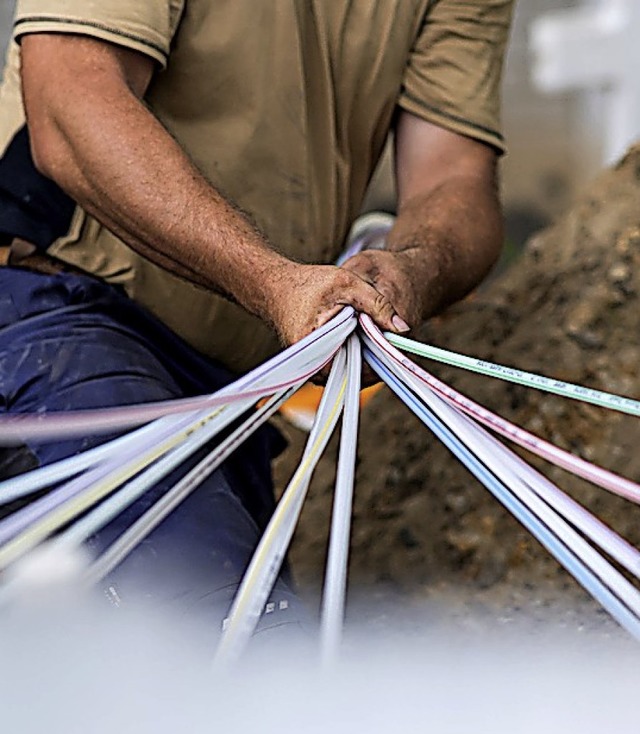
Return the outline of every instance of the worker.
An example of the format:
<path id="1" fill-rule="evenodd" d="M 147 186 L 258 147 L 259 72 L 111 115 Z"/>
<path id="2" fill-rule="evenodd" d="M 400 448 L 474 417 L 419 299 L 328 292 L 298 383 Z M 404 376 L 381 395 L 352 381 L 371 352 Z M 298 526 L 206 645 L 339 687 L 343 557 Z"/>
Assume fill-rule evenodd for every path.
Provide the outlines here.
<path id="1" fill-rule="evenodd" d="M 511 14 L 512 0 L 273 0 L 138 0 L 102 0 L 18 0 L 0 97 L 0 329 L 0 400 L 6 414 L 102 407 L 168 399 L 214 391 L 331 318 L 346 305 L 369 315 L 380 328 L 404 334 L 477 286 L 495 262 L 503 239 L 496 166 L 504 149 L 499 120 L 500 77 Z M 151 534 L 105 582 L 106 594 L 117 606 L 145 598 L 168 607 L 226 610 L 274 506 L 270 460 L 283 447 L 274 430 L 259 432 Z M 390 132 L 394 135 L 397 217 L 383 249 L 365 251 L 334 267 Z M 2 450 L 0 470 L 6 477 L 81 451 L 105 438 L 89 437 Z M 265 629 L 298 624 L 301 613 L 286 570 L 279 579 L 260 625 Z M 176 480 L 175 472 L 90 540 L 94 552 L 100 552 Z"/>

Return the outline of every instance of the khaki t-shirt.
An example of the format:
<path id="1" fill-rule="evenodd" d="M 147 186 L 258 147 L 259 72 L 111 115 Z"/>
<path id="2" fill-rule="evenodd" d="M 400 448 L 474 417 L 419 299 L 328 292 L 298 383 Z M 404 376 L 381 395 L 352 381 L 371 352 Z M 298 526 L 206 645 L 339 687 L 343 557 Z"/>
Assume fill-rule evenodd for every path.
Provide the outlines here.
<path id="1" fill-rule="evenodd" d="M 335 258 L 356 215 L 390 127 L 396 105 L 437 124 L 503 149 L 499 126 L 499 83 L 513 0 L 177 0 L 17 0 L 15 37 L 42 32 L 84 34 L 139 51 L 158 62 L 145 102 L 211 182 L 251 216 L 281 252 L 305 262 L 330 262 Z M 51 253 L 125 289 L 195 347 L 239 372 L 253 366 L 279 348 L 273 333 L 257 319 L 223 299 L 178 279 L 136 254 L 90 216 L 77 209 L 69 234 L 52 245 Z M 19 90 L 19 44 L 12 43 L 0 97 L 0 155 L 24 119 Z"/>

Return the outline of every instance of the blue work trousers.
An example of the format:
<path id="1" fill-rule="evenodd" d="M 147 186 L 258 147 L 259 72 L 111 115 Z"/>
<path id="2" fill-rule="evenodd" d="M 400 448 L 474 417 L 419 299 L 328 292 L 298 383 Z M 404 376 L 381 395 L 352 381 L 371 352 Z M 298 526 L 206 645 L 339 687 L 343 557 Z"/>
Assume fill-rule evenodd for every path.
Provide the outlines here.
<path id="1" fill-rule="evenodd" d="M 229 371 L 199 354 L 117 288 L 90 277 L 74 274 L 45 275 L 16 268 L 0 268 L 0 413 L 20 413 L 95 408 L 165 400 L 214 392 L 235 378 Z M 274 507 L 270 462 L 285 442 L 270 425 L 259 430 L 148 536 L 148 537 L 104 582 L 105 591 L 116 605 L 150 603 L 182 612 L 192 610 L 213 617 L 214 624 L 220 623 Z M 0 449 L 0 479 L 70 456 L 107 440 L 106 436 L 88 436 L 76 439 Z M 104 549 L 205 454 L 207 446 L 90 539 L 89 547 L 94 554 Z M 260 625 L 264 628 L 299 622 L 300 609 L 285 571 L 278 581 Z"/>

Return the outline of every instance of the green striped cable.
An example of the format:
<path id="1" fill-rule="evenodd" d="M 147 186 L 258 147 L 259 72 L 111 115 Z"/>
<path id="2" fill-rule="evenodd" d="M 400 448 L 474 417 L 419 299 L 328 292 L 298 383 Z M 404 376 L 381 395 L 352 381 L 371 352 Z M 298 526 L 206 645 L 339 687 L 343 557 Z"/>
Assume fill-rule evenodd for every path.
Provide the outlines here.
<path id="1" fill-rule="evenodd" d="M 640 416 L 640 401 L 544 376 L 524 371 L 428 345 L 386 331 L 385 336 L 392 345 L 400 349 L 426 358 L 481 374 L 577 400 L 636 416 Z"/>

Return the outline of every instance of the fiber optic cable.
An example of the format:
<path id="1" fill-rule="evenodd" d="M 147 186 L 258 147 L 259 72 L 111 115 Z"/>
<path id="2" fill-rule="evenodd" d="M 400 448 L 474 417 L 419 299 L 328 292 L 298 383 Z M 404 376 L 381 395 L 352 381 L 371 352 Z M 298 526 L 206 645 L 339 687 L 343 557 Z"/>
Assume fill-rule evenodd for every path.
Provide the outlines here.
<path id="1" fill-rule="evenodd" d="M 421 419 L 434 433 L 467 467 L 548 550 L 631 635 L 640 640 L 640 619 L 586 566 L 584 562 L 568 549 L 564 542 L 543 523 L 536 516 L 524 503 L 512 494 L 478 458 L 457 438 L 453 432 L 431 413 L 389 369 L 382 364 L 376 356 L 366 349 L 365 358 L 372 367 L 392 389 Z"/>
<path id="2" fill-rule="evenodd" d="M 247 645 L 270 593 L 282 563 L 299 517 L 313 471 L 334 429 L 342 409 L 346 387 L 346 360 L 343 347 L 334 359 L 324 393 L 300 463 L 281 498 L 250 562 L 232 606 L 215 658 L 215 666 L 224 666 L 236 661 Z"/>
<path id="3" fill-rule="evenodd" d="M 359 399 L 362 363 L 360 342 L 355 335 L 350 335 L 347 345 L 347 388 L 344 407 L 329 540 L 329 545 L 324 587 L 320 634 L 322 657 L 325 666 L 334 663 L 337 658 L 342 637 L 347 579 L 347 572 L 357 440 L 359 413 Z"/>

